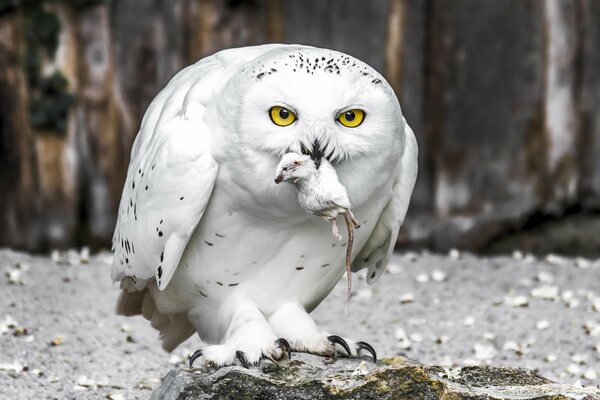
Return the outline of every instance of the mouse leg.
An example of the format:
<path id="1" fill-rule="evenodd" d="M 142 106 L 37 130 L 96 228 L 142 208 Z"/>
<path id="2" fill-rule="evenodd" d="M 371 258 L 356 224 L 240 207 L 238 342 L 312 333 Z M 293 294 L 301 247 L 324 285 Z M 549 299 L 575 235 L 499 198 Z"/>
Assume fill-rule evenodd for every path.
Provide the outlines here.
<path id="1" fill-rule="evenodd" d="M 332 225 L 332 231 L 333 235 L 338 241 L 341 240 L 342 240 L 342 235 L 341 235 L 337 226 L 336 218 L 332 218 L 327 221 L 330 221 Z"/>

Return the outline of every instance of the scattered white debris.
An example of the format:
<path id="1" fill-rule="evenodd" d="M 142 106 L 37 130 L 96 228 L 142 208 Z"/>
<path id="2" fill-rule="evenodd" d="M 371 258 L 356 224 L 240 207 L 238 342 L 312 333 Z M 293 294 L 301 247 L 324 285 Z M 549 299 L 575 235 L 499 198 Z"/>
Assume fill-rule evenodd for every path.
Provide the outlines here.
<path id="1" fill-rule="evenodd" d="M 353 297 L 358 300 L 368 300 L 372 298 L 373 296 L 373 289 L 369 288 L 362 288 L 364 289 L 360 289 Z"/>
<path id="2" fill-rule="evenodd" d="M 119 392 L 114 392 L 116 393 L 111 393 L 107 395 L 107 398 L 110 400 L 125 400 L 126 398 L 124 394 Z"/>
<path id="3" fill-rule="evenodd" d="M 85 264 L 89 262 L 90 255 L 90 251 L 88 247 L 84 247 L 79 251 L 72 249 L 65 252 L 54 250 L 51 253 L 51 257 L 54 263 L 60 265 L 70 266 L 74 265 Z"/>
<path id="4" fill-rule="evenodd" d="M 523 260 L 524 258 L 524 256 L 522 252 L 518 250 L 514 250 L 512 254 L 513 259 L 518 260 Z"/>
<path id="5" fill-rule="evenodd" d="M 575 375 L 579 375 L 581 372 L 581 368 L 579 365 L 575 364 L 569 364 L 566 369 L 566 371 L 568 374 Z"/>
<path id="6" fill-rule="evenodd" d="M 413 333 L 412 335 L 411 333 L 409 337 L 412 342 L 418 343 L 422 342 L 423 338 L 421 334 L 417 333 Z"/>
<path id="7" fill-rule="evenodd" d="M 467 316 L 464 320 L 463 322 L 464 326 L 470 326 L 474 325 L 475 320 L 474 317 L 470 316 Z"/>
<path id="8" fill-rule="evenodd" d="M 33 369 L 31 372 L 31 374 L 36 376 L 41 377 L 45 375 L 43 371 L 39 369 Z"/>
<path id="9" fill-rule="evenodd" d="M 418 254 L 414 252 L 407 252 L 403 257 L 404 260 L 406 261 L 413 262 L 417 260 L 418 258 Z"/>
<path id="10" fill-rule="evenodd" d="M 583 378 L 589 380 L 593 381 L 597 379 L 598 378 L 598 374 L 594 370 L 590 369 L 587 369 L 582 375 Z"/>
<path id="11" fill-rule="evenodd" d="M 461 375 L 461 368 L 456 368 L 452 369 L 448 367 L 444 366 L 444 368 L 443 366 L 444 372 L 438 374 L 439 376 L 443 378 L 454 379 L 459 379 Z"/>
<path id="12" fill-rule="evenodd" d="M 438 344 L 443 344 L 447 343 L 450 339 L 448 335 L 442 335 L 438 337 L 437 337 L 435 341 Z"/>
<path id="13" fill-rule="evenodd" d="M 565 305 L 569 308 L 575 308 L 579 306 L 580 302 L 575 296 L 574 292 L 570 290 L 566 290 L 568 291 L 564 291 L 561 295 L 561 299 L 565 302 Z"/>
<path id="14" fill-rule="evenodd" d="M 429 276 L 425 273 L 419 273 L 415 278 L 415 280 L 419 283 L 425 283 L 429 281 Z"/>
<path id="15" fill-rule="evenodd" d="M 551 363 L 556 362 L 558 358 L 555 354 L 548 354 L 544 359 L 546 362 Z"/>
<path id="16" fill-rule="evenodd" d="M 367 369 L 367 364 L 365 361 L 361 361 L 358 367 L 351 373 L 351 377 L 359 377 L 367 375 L 369 372 L 368 367 Z"/>
<path id="17" fill-rule="evenodd" d="M 80 375 L 82 376 L 79 376 L 76 382 L 76 383 L 78 386 L 87 387 L 92 387 L 96 385 L 96 382 L 92 379 L 84 375 Z"/>
<path id="18" fill-rule="evenodd" d="M 56 383 L 60 382 L 60 378 L 59 378 L 55 376 L 52 376 L 48 378 L 48 383 Z"/>
<path id="19" fill-rule="evenodd" d="M 491 332 L 486 332 L 483 334 L 483 338 L 486 340 L 490 341 L 495 339 L 495 334 Z"/>
<path id="20" fill-rule="evenodd" d="M 544 271 L 540 271 L 536 276 L 535 279 L 539 282 L 545 284 L 549 284 L 553 283 L 554 279 L 554 278 L 553 274 Z"/>
<path id="21" fill-rule="evenodd" d="M 83 264 L 88 264 L 90 259 L 90 251 L 89 247 L 86 246 L 81 248 L 79 256 L 80 258 L 80 263 Z"/>
<path id="22" fill-rule="evenodd" d="M 592 304 L 591 306 L 593 311 L 598 312 L 600 312 L 600 297 L 596 297 L 591 300 Z"/>
<path id="23" fill-rule="evenodd" d="M 543 330 L 547 329 L 550 325 L 550 324 L 548 320 L 539 320 L 538 322 L 537 320 L 535 327 L 539 330 Z"/>
<path id="24" fill-rule="evenodd" d="M 19 361 L 14 359 L 12 363 L 0 363 L 0 371 L 11 371 L 17 373 L 19 373 L 24 371 L 28 368 L 27 367 Z"/>
<path id="25" fill-rule="evenodd" d="M 457 260 L 461 258 L 461 254 L 459 250 L 455 249 L 451 249 L 448 254 L 449 257 L 455 260 Z"/>
<path id="26" fill-rule="evenodd" d="M 413 326 L 421 326 L 427 324 L 427 320 L 426 319 L 421 317 L 417 318 L 416 317 L 412 317 L 407 320 L 408 324 L 412 325 Z"/>
<path id="27" fill-rule="evenodd" d="M 554 254 L 550 253 L 552 254 L 548 254 L 545 258 L 545 261 L 549 264 L 559 266 L 563 266 L 567 264 L 569 260 L 564 257 Z"/>
<path id="28" fill-rule="evenodd" d="M 176 365 L 181 363 L 185 363 L 187 361 L 187 357 L 184 357 L 180 355 L 176 354 L 171 354 L 168 361 L 171 364 Z"/>
<path id="29" fill-rule="evenodd" d="M 403 328 L 397 328 L 395 334 L 395 336 L 397 340 L 397 346 L 402 349 L 410 349 L 411 346 L 411 342 L 408 336 Z"/>
<path id="30" fill-rule="evenodd" d="M 387 266 L 386 271 L 390 274 L 398 274 L 403 272 L 403 268 L 399 265 L 394 263 L 392 263 Z"/>
<path id="31" fill-rule="evenodd" d="M 497 355 L 497 351 L 493 345 L 489 344 L 482 344 L 476 343 L 473 348 L 473 352 L 476 359 L 481 361 L 494 359 L 493 358 Z"/>
<path id="32" fill-rule="evenodd" d="M 126 324 L 122 324 L 120 327 L 121 332 L 126 333 L 128 333 L 132 331 L 132 329 L 130 325 Z"/>
<path id="33" fill-rule="evenodd" d="M 571 360 L 575 363 L 581 365 L 585 365 L 587 362 L 587 356 L 582 354 L 574 354 L 573 356 L 572 354 Z"/>
<path id="34" fill-rule="evenodd" d="M 575 260 L 575 266 L 578 268 L 585 269 L 589 267 L 591 263 L 590 261 L 585 258 L 581 257 L 577 257 Z"/>
<path id="35" fill-rule="evenodd" d="M 445 280 L 446 279 L 446 275 L 443 271 L 439 270 L 434 270 L 433 272 L 432 270 L 431 276 L 432 280 L 436 282 L 441 282 Z"/>
<path id="36" fill-rule="evenodd" d="M 515 353 L 516 355 L 521 356 L 525 355 L 527 352 L 527 347 L 525 344 L 514 342 L 516 341 L 506 341 L 503 346 L 503 350 L 506 351 L 511 351 Z"/>
<path id="37" fill-rule="evenodd" d="M 407 293 L 400 296 L 400 303 L 402 304 L 406 304 L 413 303 L 415 300 L 414 294 L 410 293 Z"/>
<path id="38" fill-rule="evenodd" d="M 7 314 L 4 319 L 4 320 L 0 321 L 0 335 L 3 335 L 9 332 L 19 326 L 19 324 L 12 316 Z"/>
<path id="39" fill-rule="evenodd" d="M 527 264 L 531 264 L 537 261 L 536 257 L 532 254 L 528 253 L 523 260 L 524 263 Z"/>
<path id="40" fill-rule="evenodd" d="M 508 306 L 515 307 L 527 307 L 528 305 L 528 300 L 527 296 L 521 295 L 516 295 L 514 296 L 508 295 L 504 297 L 503 302 L 505 304 Z"/>
<path id="41" fill-rule="evenodd" d="M 9 284 L 14 285 L 24 285 L 22 270 L 15 268 L 14 269 L 10 269 L 5 272 L 5 276 L 7 277 L 8 281 Z"/>
<path id="42" fill-rule="evenodd" d="M 57 337 L 53 339 L 50 343 L 50 345 L 54 347 L 57 346 L 61 345 L 63 343 L 64 339 L 62 336 L 57 336 Z"/>
<path id="43" fill-rule="evenodd" d="M 551 300 L 553 301 L 559 298 L 559 288 L 555 286 L 546 285 L 535 288 L 531 290 L 531 297 L 547 300 Z"/>
<path id="44" fill-rule="evenodd" d="M 586 321 L 583 326 L 584 330 L 586 334 L 593 337 L 598 336 L 600 335 L 600 323 L 593 321 Z"/>

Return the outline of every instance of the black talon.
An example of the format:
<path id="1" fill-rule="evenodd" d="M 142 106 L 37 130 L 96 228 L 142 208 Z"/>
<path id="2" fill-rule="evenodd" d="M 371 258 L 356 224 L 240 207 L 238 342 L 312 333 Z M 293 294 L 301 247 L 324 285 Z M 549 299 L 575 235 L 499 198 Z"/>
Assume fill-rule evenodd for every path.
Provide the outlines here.
<path id="1" fill-rule="evenodd" d="M 245 354 L 243 351 L 238 350 L 237 352 L 236 350 L 236 356 L 244 368 L 248 369 L 250 366 Z"/>
<path id="2" fill-rule="evenodd" d="M 342 346 L 346 352 L 348 357 L 351 357 L 351 352 L 350 348 L 347 343 L 344 339 L 337 335 L 332 335 L 327 338 L 331 343 L 338 344 Z"/>
<path id="3" fill-rule="evenodd" d="M 286 353 L 287 351 L 288 359 L 289 361 L 291 358 L 291 347 L 288 341 L 284 338 L 280 338 L 275 341 L 275 345 L 279 348 L 283 348 Z"/>
<path id="4" fill-rule="evenodd" d="M 361 341 L 357 342 L 356 341 L 356 345 L 359 349 L 363 349 L 369 352 L 371 355 L 373 359 L 373 362 L 377 362 L 377 359 L 376 352 L 373 347 L 369 344 L 365 342 Z"/>
<path id="5" fill-rule="evenodd" d="M 193 364 L 196 359 L 202 356 L 202 350 L 197 350 L 190 356 L 189 361 L 189 368 L 193 368 Z"/>

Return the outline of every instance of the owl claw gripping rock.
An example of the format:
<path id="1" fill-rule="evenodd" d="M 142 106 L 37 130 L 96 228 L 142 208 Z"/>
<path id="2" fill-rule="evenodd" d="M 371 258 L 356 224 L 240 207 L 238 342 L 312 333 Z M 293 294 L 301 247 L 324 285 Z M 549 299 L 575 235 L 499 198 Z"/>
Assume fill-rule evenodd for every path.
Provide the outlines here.
<path id="1" fill-rule="evenodd" d="M 334 237 L 338 240 L 343 239 L 338 229 L 336 219 L 339 214 L 343 214 L 346 222 L 348 233 L 348 241 L 346 251 L 345 265 L 348 281 L 348 300 L 350 299 L 352 286 L 351 271 L 351 256 L 354 237 L 354 229 L 361 227 L 351 211 L 351 206 L 346 189 L 339 181 L 336 171 L 326 158 L 319 157 L 318 161 L 311 156 L 292 153 L 287 153 L 282 158 L 277 168 L 275 183 L 286 182 L 295 184 L 298 190 L 298 200 L 301 207 L 309 213 L 321 217 L 332 224 L 332 230 Z"/>

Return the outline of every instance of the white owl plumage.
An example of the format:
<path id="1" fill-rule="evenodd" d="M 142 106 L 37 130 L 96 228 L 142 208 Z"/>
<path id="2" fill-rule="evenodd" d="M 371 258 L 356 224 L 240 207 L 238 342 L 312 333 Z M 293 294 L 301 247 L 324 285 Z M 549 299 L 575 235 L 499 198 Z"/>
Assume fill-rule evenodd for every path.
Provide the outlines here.
<path id="1" fill-rule="evenodd" d="M 158 95 L 147 109 L 133 147 L 113 241 L 114 258 L 111 279 L 121 282 L 122 291 L 116 311 L 125 315 L 143 314 L 161 334 L 164 348 L 170 351 L 197 331 L 203 342 L 202 355 L 205 365 L 254 364 L 264 357 L 279 359 L 285 355 L 279 337 L 294 350 L 331 355 L 337 343 L 353 356 L 366 344 L 328 335 L 318 329 L 308 314 L 327 296 L 344 272 L 344 252 L 321 219 L 308 215 L 298 204 L 296 190 L 290 185 L 283 186 L 273 183 L 273 173 L 283 153 L 320 150 L 335 167 L 341 182 L 346 188 L 361 229 L 356 231 L 352 271 L 368 268 L 367 283 L 373 283 L 381 276 L 389 259 L 408 206 L 417 173 L 417 146 L 413 133 L 403 117 L 395 94 L 382 76 L 366 64 L 341 52 L 296 45 L 264 45 L 222 51 L 180 71 Z M 288 127 L 277 126 L 268 116 L 272 106 L 281 106 L 293 111 L 298 119 Z M 352 128 L 342 126 L 336 119 L 341 112 L 358 108 L 365 111 L 364 123 Z"/>

